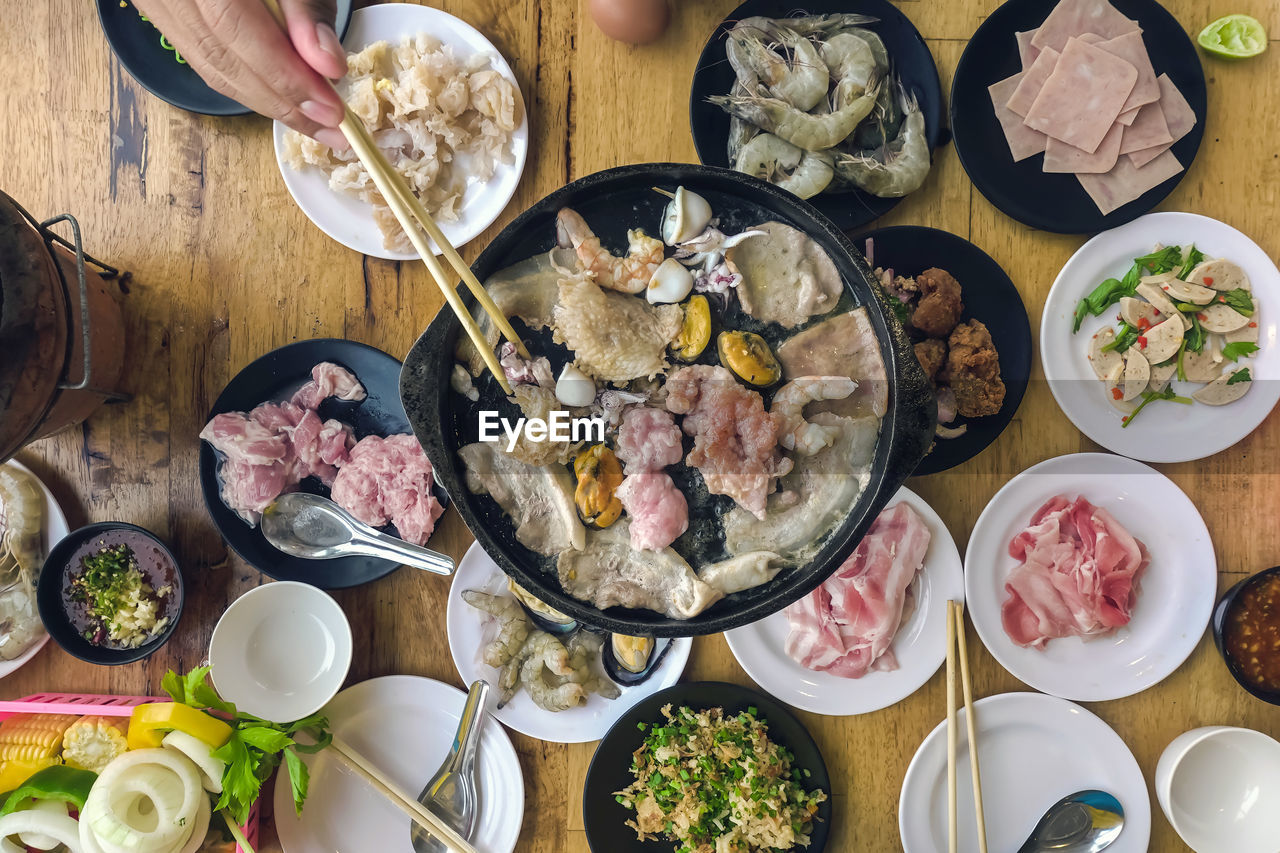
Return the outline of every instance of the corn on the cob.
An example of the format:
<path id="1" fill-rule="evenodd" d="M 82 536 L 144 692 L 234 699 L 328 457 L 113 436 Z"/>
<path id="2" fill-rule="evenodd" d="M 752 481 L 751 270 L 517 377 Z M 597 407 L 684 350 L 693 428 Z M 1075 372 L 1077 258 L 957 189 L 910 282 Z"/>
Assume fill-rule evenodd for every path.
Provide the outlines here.
<path id="1" fill-rule="evenodd" d="M 78 718 L 70 715 L 30 714 L 16 714 L 0 723 L 0 760 L 31 760 L 56 756 L 61 752 L 63 736 L 66 730 Z"/>
<path id="2" fill-rule="evenodd" d="M 64 762 L 71 767 L 100 772 L 110 761 L 127 751 L 127 742 L 123 730 L 123 720 L 112 720 L 99 716 L 86 716 L 73 723 L 64 733 L 62 741 L 62 754 Z"/>

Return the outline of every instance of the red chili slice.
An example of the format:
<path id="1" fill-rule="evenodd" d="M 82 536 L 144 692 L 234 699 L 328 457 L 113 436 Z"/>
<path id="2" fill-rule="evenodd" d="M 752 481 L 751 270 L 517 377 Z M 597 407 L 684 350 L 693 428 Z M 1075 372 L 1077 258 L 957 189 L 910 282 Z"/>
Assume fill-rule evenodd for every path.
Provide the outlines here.
<path id="1" fill-rule="evenodd" d="M 1123 392 L 1118 388 L 1112 388 L 1111 391 L 1114 400 L 1121 400 L 1123 397 Z"/>
<path id="2" fill-rule="evenodd" d="M 1205 276 L 1203 280 L 1204 280 L 1206 286 L 1210 286 L 1211 287 L 1214 283 L 1214 277 Z"/>

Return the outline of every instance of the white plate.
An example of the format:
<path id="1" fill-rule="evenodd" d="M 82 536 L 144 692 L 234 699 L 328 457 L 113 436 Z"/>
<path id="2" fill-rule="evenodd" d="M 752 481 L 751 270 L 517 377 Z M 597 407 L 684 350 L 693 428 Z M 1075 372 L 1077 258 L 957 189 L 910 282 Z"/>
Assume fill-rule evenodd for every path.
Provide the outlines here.
<path id="1" fill-rule="evenodd" d="M 495 717 L 512 729 L 547 742 L 576 743 L 600 740 L 620 716 L 648 695 L 675 684 L 686 666 L 693 640 L 686 637 L 674 639 L 657 672 L 639 686 L 623 687 L 619 698 L 610 701 L 592 692 L 583 706 L 559 712 L 548 712 L 537 706 L 521 687 L 507 705 L 493 711 Z M 462 590 L 471 589 L 509 596 L 507 576 L 477 543 L 473 543 L 457 567 L 449 595 L 446 616 L 449 648 L 460 677 L 466 684 L 483 677 L 496 687 L 498 671 L 482 662 L 483 647 L 497 635 L 494 620 L 489 615 L 470 606 L 461 597 Z"/>
<path id="2" fill-rule="evenodd" d="M 25 466 L 14 460 L 9 460 L 6 464 L 32 475 L 40 487 L 44 501 L 43 556 L 47 557 L 54 546 L 70 532 L 64 513 L 47 486 Z M 0 679 L 19 669 L 39 652 L 49 640 L 48 632 L 44 632 L 23 654 L 12 660 L 0 660 Z M 35 609 L 34 590 L 31 606 Z"/>
<path id="3" fill-rule="evenodd" d="M 819 714 L 845 716 L 866 713 L 894 705 L 909 696 L 926 683 L 945 659 L 945 605 L 948 600 L 964 600 L 964 579 L 960 555 L 952 537 L 939 516 L 923 499 L 903 486 L 888 503 L 905 502 L 920 513 L 932 535 L 916 588 L 917 606 L 893 640 L 892 649 L 900 667 L 893 671 L 871 671 L 858 680 L 806 669 L 785 653 L 785 641 L 789 631 L 789 623 L 782 610 L 758 621 L 724 633 L 730 649 L 747 674 L 767 692 L 794 707 Z"/>
<path id="4" fill-rule="evenodd" d="M 1217 570 L 1214 549 L 1207 528 L 1192 502 L 1171 480 L 1146 465 L 1121 456 L 1093 453 L 1068 455 L 1047 460 L 1017 475 L 992 498 L 974 527 L 965 559 L 965 579 L 969 614 L 984 644 L 1008 671 L 1037 690 L 1076 701 L 1104 701 L 1129 696 L 1154 685 L 1174 671 L 1194 650 L 1205 630 L 1216 598 Z M 1110 634 L 1085 641 L 1078 637 L 1052 639 L 1043 650 L 1019 647 L 1006 635 L 1001 618 L 1006 578 L 1018 562 L 1008 553 L 1009 542 L 1028 525 L 1033 514 L 1051 497 L 1060 493 L 1071 499 L 1079 495 L 1107 511 L 1147 547 L 1152 560 L 1140 580 L 1140 590 L 1128 625 Z"/>
<path id="5" fill-rule="evenodd" d="M 521 122 L 511 137 L 513 163 L 498 163 L 493 177 L 483 184 L 469 179 L 457 222 L 438 222 L 446 238 L 457 248 L 463 246 L 495 221 L 513 196 L 527 160 L 529 131 L 527 112 L 513 70 L 491 42 L 477 30 L 456 17 L 430 7 L 404 3 L 388 3 L 355 10 L 343 45 L 348 52 L 356 52 L 381 39 L 397 44 L 406 36 L 425 32 L 454 47 L 459 57 L 483 53 L 491 56 L 491 66 L 514 84 Z M 285 164 L 283 154 L 284 125 L 277 121 L 273 129 L 274 149 L 283 180 L 297 204 L 314 224 L 334 239 L 357 252 L 390 260 L 411 260 L 418 257 L 417 252 L 396 252 L 384 248 L 383 236 L 373 218 L 371 205 L 330 189 L 326 176 L 315 167 L 296 172 Z"/>
<path id="6" fill-rule="evenodd" d="M 1007 693 L 975 701 L 975 720 L 989 850 L 1015 851 L 1029 836 L 1043 812 L 1063 797 L 1080 790 L 1099 789 L 1116 796 L 1124 810 L 1124 828 L 1107 853 L 1147 853 L 1151 822 L 1148 792 L 1140 768 L 1126 744 L 1106 723 L 1085 709 L 1065 700 L 1034 693 Z M 945 719 L 925 738 L 908 767 L 900 795 L 899 827 L 905 853 L 938 853 L 948 848 L 948 817 Z M 957 790 L 959 849 L 965 853 L 978 851 L 964 708 L 958 713 Z"/>
<path id="7" fill-rule="evenodd" d="M 416 794 L 426 785 L 449 752 L 466 696 L 462 691 L 433 679 L 402 675 L 371 679 L 341 691 L 325 708 L 332 731 L 368 759 L 402 789 Z M 399 809 L 323 752 L 303 758 L 311 770 L 310 789 L 301 818 L 296 814 L 287 778 L 277 779 L 274 802 L 276 827 L 284 853 L 323 853 L 369 851 L 380 853 L 412 853 L 410 822 Z M 523 818 L 524 794 L 522 771 L 515 751 L 503 728 L 485 720 L 476 759 L 480 813 L 471 841 L 479 853 L 511 853 L 515 848 Z"/>
<path id="8" fill-rule="evenodd" d="M 1280 272 L 1269 256 L 1245 235 L 1230 226 L 1201 215 L 1179 212 L 1152 213 L 1092 238 L 1077 251 L 1058 274 L 1045 303 L 1040 332 L 1041 361 L 1053 395 L 1071 422 L 1091 439 L 1114 452 L 1149 462 L 1181 462 L 1203 458 L 1231 447 L 1259 426 L 1280 399 Z M 1261 307 L 1253 319 L 1259 323 L 1259 352 L 1239 362 L 1250 367 L 1254 386 L 1241 400 L 1224 407 L 1156 402 L 1129 427 L 1123 427 L 1121 412 L 1106 400 L 1104 385 L 1096 377 L 1086 355 L 1091 336 L 1116 321 L 1114 309 L 1098 317 L 1086 317 L 1078 334 L 1070 333 L 1075 306 L 1103 280 L 1124 275 L 1135 258 L 1151 252 L 1158 242 L 1166 245 L 1195 245 L 1209 257 L 1228 258 L 1245 269 Z M 1175 382 L 1174 387 L 1183 395 L 1203 387 L 1198 383 Z"/>

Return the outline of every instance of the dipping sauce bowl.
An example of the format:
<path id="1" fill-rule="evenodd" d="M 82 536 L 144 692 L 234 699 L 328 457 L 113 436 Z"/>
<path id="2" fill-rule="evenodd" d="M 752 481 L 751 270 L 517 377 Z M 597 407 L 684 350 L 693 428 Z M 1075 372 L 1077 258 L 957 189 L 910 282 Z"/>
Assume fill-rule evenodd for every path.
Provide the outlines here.
<path id="1" fill-rule="evenodd" d="M 1274 705 L 1280 705 L 1280 567 L 1273 567 L 1240 581 L 1222 596 L 1213 614 L 1212 629 L 1216 644 L 1231 674 L 1244 689 L 1257 698 Z"/>

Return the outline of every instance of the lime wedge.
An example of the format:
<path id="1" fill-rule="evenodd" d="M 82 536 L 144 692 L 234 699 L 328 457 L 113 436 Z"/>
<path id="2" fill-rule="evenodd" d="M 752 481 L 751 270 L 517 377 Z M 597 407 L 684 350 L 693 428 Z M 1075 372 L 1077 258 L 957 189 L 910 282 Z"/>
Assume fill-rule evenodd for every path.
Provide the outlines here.
<path id="1" fill-rule="evenodd" d="M 1198 43 L 1207 51 L 1218 56 L 1235 59 L 1252 57 L 1263 53 L 1267 47 L 1267 34 L 1263 25 L 1253 17 L 1241 14 L 1232 14 L 1218 19 L 1203 29 L 1198 37 Z"/>

